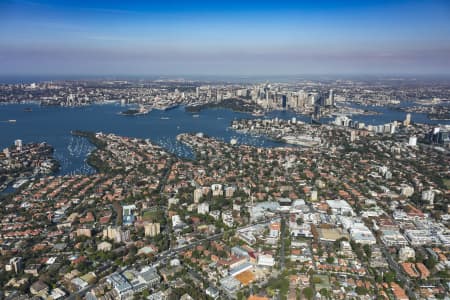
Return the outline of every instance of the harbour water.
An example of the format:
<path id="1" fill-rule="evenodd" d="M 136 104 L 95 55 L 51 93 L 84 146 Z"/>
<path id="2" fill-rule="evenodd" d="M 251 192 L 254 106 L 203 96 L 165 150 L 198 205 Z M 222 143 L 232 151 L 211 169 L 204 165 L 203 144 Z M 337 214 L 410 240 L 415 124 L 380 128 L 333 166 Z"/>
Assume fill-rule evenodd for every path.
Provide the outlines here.
<path id="1" fill-rule="evenodd" d="M 117 114 L 126 109 L 118 104 L 106 104 L 72 108 L 66 107 L 42 107 L 36 104 L 16 104 L 0 105 L 0 150 L 11 145 L 17 139 L 21 139 L 25 142 L 47 142 L 55 148 L 55 156 L 61 163 L 60 175 L 78 173 L 88 174 L 95 171 L 86 162 L 86 156 L 95 148 L 86 139 L 70 135 L 71 130 L 83 130 L 110 133 L 139 138 L 147 138 L 165 148 L 171 152 L 184 157 L 192 158 L 192 153 L 189 148 L 176 141 L 176 136 L 181 133 L 186 132 L 196 133 L 201 132 L 213 137 L 227 141 L 234 137 L 241 143 L 265 147 L 273 147 L 281 145 L 266 138 L 236 133 L 228 128 L 232 120 L 242 118 L 256 118 L 250 114 L 234 112 L 226 109 L 207 109 L 197 113 L 199 117 L 193 117 L 193 114 L 186 112 L 182 106 L 166 111 L 153 110 L 149 114 L 140 116 L 125 116 Z M 406 113 L 386 108 L 370 108 L 376 110 L 382 114 L 367 116 L 352 116 L 354 120 L 374 125 L 404 119 Z M 286 111 L 274 111 L 264 117 L 269 118 L 276 117 L 286 119 L 294 117 L 303 121 L 309 121 L 311 117 Z M 417 122 L 438 123 L 430 120 L 424 114 L 413 114 L 412 119 Z M 32 108 L 31 113 L 23 110 L 28 107 Z M 15 119 L 15 123 L 3 121 Z M 448 120 L 439 123 L 450 124 Z"/>

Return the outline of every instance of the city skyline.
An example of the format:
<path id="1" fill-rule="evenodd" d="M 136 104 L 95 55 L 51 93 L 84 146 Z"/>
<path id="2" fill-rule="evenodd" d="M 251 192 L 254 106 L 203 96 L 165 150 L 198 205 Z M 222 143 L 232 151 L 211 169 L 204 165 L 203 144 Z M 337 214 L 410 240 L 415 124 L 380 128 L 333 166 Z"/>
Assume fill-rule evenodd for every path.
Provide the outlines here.
<path id="1" fill-rule="evenodd" d="M 307 74 L 387 74 L 449 75 L 450 62 L 450 4 L 445 1 L 382 1 L 346 1 L 342 2 L 326 1 L 297 3 L 288 1 L 277 2 L 261 1 L 249 1 L 244 4 L 234 1 L 222 3 L 168 1 L 163 4 L 140 1 L 133 3 L 114 1 L 93 1 L 81 4 L 74 1 L 48 1 L 3 1 L 0 5 L 0 75 L 158 75 L 190 74 L 195 75 L 284 75 Z"/>

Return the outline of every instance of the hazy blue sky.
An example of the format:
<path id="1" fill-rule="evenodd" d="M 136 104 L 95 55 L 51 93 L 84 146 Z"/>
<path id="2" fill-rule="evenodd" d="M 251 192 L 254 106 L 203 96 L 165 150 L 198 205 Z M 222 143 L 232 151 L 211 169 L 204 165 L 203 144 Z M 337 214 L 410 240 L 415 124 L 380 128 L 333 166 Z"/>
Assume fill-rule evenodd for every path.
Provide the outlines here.
<path id="1" fill-rule="evenodd" d="M 263 1 L 203 1 L 94 1 L 31 0 L 18 1 L 0 0 L 0 74 L 140 74 L 201 74 L 254 75 L 297 74 L 450 74 L 450 0 L 401 1 L 372 1 L 368 0 L 350 1 Z"/>

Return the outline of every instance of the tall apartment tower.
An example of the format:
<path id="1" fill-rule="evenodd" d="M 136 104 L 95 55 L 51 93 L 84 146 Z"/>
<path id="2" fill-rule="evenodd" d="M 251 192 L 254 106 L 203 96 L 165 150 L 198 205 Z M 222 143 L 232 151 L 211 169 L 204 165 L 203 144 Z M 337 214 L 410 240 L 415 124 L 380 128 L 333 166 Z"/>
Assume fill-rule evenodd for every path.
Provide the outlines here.
<path id="1" fill-rule="evenodd" d="M 329 94 L 329 96 L 326 103 L 327 106 L 334 106 L 334 93 L 333 89 L 330 89 Z"/>
<path id="2" fill-rule="evenodd" d="M 403 123 L 404 126 L 409 126 L 411 123 L 411 115 L 409 112 L 406 116 L 406 117 Z"/>

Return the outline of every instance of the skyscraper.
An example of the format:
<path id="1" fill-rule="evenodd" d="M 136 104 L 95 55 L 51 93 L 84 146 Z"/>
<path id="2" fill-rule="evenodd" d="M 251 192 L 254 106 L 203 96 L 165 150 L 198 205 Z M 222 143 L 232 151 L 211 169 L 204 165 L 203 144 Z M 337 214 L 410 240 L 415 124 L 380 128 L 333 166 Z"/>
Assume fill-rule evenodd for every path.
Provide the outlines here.
<path id="1" fill-rule="evenodd" d="M 334 106 L 334 93 L 333 89 L 330 89 L 329 93 L 329 97 L 328 97 L 326 102 L 326 106 Z"/>
<path id="2" fill-rule="evenodd" d="M 18 139 L 14 141 L 14 143 L 16 147 L 16 150 L 21 151 L 22 151 L 22 147 L 23 143 L 22 140 Z"/>
<path id="3" fill-rule="evenodd" d="M 406 117 L 403 123 L 404 126 L 409 126 L 411 123 L 411 114 L 409 113 L 405 115 L 407 116 Z"/>

